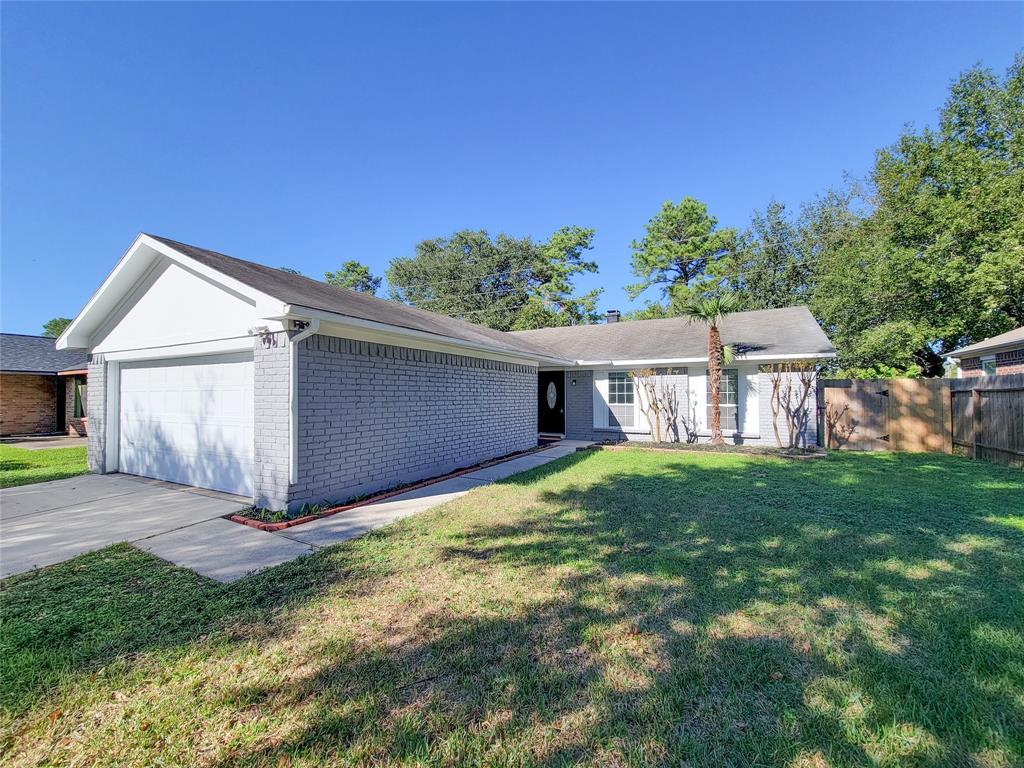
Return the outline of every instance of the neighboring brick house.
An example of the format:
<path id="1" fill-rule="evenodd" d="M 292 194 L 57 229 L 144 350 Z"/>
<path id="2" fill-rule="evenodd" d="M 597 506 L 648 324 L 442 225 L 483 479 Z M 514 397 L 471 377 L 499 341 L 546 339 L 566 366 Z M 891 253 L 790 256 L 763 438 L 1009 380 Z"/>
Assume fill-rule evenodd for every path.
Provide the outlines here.
<path id="1" fill-rule="evenodd" d="M 1024 374 L 1024 326 L 953 351 L 943 356 L 958 362 L 961 374 L 964 378 L 988 375 Z"/>
<path id="2" fill-rule="evenodd" d="M 54 338 L 13 334 L 0 334 L 0 436 L 54 434 L 63 432 L 84 437 L 87 431 L 86 405 L 86 353 L 78 350 L 56 350 Z"/>
<path id="3" fill-rule="evenodd" d="M 663 370 L 663 381 L 677 385 L 681 404 L 699 435 L 706 421 L 706 331 L 681 318 L 604 324 L 534 332 L 505 333 L 162 238 L 141 234 L 56 344 L 89 352 L 89 462 L 94 472 L 124 472 L 245 495 L 257 505 L 274 509 L 340 501 L 535 447 L 541 432 L 598 439 L 650 439 L 628 371 L 642 366 Z M 723 339 L 742 351 L 726 371 L 721 410 L 729 439 L 735 442 L 771 442 L 767 387 L 761 365 L 834 356 L 835 351 L 807 309 L 799 307 L 743 313 L 728 317 L 721 325 Z M 813 422 L 804 431 L 803 440 L 813 443 Z"/>

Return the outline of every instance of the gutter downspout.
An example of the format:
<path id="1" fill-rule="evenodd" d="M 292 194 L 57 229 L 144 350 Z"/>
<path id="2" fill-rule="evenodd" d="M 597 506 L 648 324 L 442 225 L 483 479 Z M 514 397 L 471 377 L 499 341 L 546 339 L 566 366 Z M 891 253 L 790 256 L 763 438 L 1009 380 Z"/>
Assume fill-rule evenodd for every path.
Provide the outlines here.
<path id="1" fill-rule="evenodd" d="M 318 332 L 320 325 L 320 319 L 313 317 L 306 319 L 296 319 L 300 322 L 307 322 L 306 326 L 288 339 L 289 353 L 289 444 L 290 448 L 289 465 L 289 483 L 295 485 L 298 481 L 298 394 L 297 390 L 298 376 L 298 368 L 296 348 L 298 343 Z"/>

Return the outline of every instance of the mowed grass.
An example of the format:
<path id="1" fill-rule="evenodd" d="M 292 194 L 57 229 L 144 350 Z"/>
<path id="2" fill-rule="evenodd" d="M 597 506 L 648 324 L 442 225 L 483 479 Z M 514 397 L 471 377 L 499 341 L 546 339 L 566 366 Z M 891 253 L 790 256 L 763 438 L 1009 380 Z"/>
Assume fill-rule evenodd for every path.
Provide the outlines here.
<path id="1" fill-rule="evenodd" d="M 803 461 L 736 455 L 633 451 L 574 455 L 359 539 L 229 586 L 220 586 L 121 545 L 6 582 L 1 591 L 0 672 L 4 762 L 16 765 L 333 765 L 1012 766 L 1024 759 L 1024 472 L 937 455 L 839 455 Z"/>
<path id="2" fill-rule="evenodd" d="M 71 477 L 89 472 L 85 447 L 60 448 L 29 450 L 9 445 L 0 444 L 0 488 L 10 487 Z"/>

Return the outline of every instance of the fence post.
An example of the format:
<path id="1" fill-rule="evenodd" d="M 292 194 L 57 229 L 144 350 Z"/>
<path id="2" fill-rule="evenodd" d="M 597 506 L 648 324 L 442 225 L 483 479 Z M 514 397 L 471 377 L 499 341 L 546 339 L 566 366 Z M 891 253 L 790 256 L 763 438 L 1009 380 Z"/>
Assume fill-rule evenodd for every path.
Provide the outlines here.
<path id="1" fill-rule="evenodd" d="M 973 456 L 974 460 L 978 458 L 979 426 L 979 422 L 981 414 L 981 403 L 982 395 L 976 388 L 972 388 L 972 436 Z"/>

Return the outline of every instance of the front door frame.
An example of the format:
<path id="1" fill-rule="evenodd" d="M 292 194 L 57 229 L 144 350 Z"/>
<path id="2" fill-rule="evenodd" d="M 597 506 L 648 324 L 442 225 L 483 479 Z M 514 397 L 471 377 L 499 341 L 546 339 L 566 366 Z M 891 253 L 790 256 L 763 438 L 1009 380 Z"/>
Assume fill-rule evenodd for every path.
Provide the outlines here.
<path id="1" fill-rule="evenodd" d="M 539 434 L 551 434 L 564 436 L 566 419 L 565 415 L 566 395 L 566 370 L 540 370 L 538 374 L 538 415 L 537 428 Z M 546 398 L 547 384 L 542 382 L 552 382 L 556 384 L 556 391 L 560 393 L 560 430 L 542 429 L 542 416 L 547 405 Z M 561 387 L 558 386 L 559 376 Z M 556 398 L 556 408 L 559 404 Z M 553 426 L 549 424 L 545 426 Z"/>

